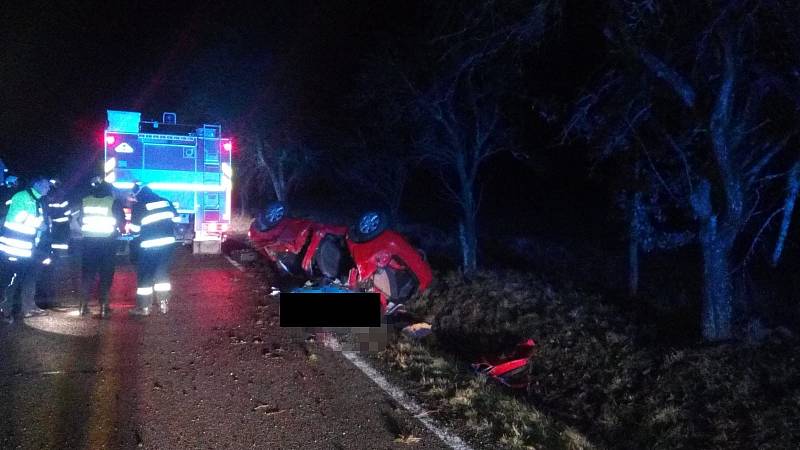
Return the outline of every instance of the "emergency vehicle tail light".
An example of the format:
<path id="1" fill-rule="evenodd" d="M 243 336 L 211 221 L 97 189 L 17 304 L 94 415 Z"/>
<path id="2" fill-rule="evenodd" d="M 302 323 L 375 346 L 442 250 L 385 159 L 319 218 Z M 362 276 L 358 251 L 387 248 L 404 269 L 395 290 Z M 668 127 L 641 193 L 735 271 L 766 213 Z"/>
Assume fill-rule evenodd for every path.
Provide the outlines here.
<path id="1" fill-rule="evenodd" d="M 204 225 L 206 225 L 206 230 L 209 232 L 218 232 L 216 233 L 226 232 L 228 229 L 229 224 L 225 223 L 213 222 L 208 222 Z"/>
<path id="2" fill-rule="evenodd" d="M 105 141 L 107 145 L 113 145 L 115 142 L 116 141 L 115 136 L 111 135 L 107 135 L 105 138 Z"/>
<path id="3" fill-rule="evenodd" d="M 226 151 L 231 151 L 232 149 L 232 142 L 228 141 L 223 143 L 223 149 Z"/>

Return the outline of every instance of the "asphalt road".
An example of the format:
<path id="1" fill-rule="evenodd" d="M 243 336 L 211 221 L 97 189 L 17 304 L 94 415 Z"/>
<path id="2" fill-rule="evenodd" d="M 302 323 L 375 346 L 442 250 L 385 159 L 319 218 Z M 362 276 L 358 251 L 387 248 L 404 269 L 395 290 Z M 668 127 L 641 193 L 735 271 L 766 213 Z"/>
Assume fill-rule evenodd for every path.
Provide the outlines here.
<path id="1" fill-rule="evenodd" d="M 109 320 L 78 317 L 74 270 L 66 265 L 56 274 L 57 300 L 65 306 L 52 311 L 50 316 L 30 319 L 12 326 L 0 325 L 0 448 L 57 448 L 80 449 L 121 448 L 184 449 L 197 448 L 328 449 L 447 448 L 340 354 L 278 327 L 277 298 L 269 297 L 269 282 L 257 273 L 241 273 L 222 257 L 196 256 L 182 251 L 175 260 L 172 273 L 173 295 L 170 313 L 142 318 L 128 317 L 127 310 L 134 306 L 135 274 L 130 264 L 119 265 L 112 290 L 113 317 Z M 410 435 L 420 439 L 417 443 L 395 443 L 397 436 Z"/>

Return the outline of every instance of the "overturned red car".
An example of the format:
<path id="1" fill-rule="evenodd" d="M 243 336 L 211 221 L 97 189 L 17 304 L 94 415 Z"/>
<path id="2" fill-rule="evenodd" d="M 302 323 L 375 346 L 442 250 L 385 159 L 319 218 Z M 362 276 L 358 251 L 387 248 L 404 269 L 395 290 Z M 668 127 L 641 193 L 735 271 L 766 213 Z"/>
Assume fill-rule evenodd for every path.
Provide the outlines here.
<path id="1" fill-rule="evenodd" d="M 347 288 L 355 291 L 380 293 L 382 305 L 387 315 L 396 312 L 415 293 L 426 290 L 432 280 L 432 272 L 422 253 L 416 249 L 400 234 L 387 228 L 388 222 L 383 214 L 374 211 L 363 214 L 355 225 L 351 227 L 318 223 L 307 219 L 289 217 L 286 205 L 281 202 L 273 202 L 252 223 L 249 234 L 251 241 L 256 249 L 270 260 L 284 273 L 314 281 L 326 283 L 341 279 Z"/>

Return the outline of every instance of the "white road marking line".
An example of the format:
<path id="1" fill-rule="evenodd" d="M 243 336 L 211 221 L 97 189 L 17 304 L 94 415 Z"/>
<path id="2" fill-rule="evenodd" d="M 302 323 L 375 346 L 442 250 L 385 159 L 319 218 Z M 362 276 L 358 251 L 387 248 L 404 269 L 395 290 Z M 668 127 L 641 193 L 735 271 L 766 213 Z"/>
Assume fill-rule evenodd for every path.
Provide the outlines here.
<path id="1" fill-rule="evenodd" d="M 335 337 L 329 335 L 323 342 L 325 346 L 333 350 L 339 350 L 342 354 L 385 392 L 412 414 L 416 418 L 428 429 L 454 450 L 472 450 L 472 448 L 456 435 L 450 432 L 429 417 L 426 416 L 427 412 L 409 396 L 400 389 L 392 384 L 366 361 L 359 356 L 357 352 L 349 351 L 341 351 L 341 345 Z"/>
<path id="2" fill-rule="evenodd" d="M 238 263 L 227 255 L 225 255 L 225 258 L 236 268 L 240 271 L 243 272 L 247 271 L 246 270 L 242 265 Z"/>
<path id="3" fill-rule="evenodd" d="M 324 345 L 330 349 L 340 351 L 348 361 L 352 363 L 385 392 L 412 414 L 417 419 L 443 442 L 455 450 L 474 450 L 457 436 L 438 424 L 435 420 L 427 416 L 428 412 L 399 388 L 395 386 L 355 352 L 351 351 L 341 351 L 341 344 L 334 336 L 328 335 L 323 341 Z M 227 255 L 224 257 L 235 267 L 245 273 L 245 268 Z"/>

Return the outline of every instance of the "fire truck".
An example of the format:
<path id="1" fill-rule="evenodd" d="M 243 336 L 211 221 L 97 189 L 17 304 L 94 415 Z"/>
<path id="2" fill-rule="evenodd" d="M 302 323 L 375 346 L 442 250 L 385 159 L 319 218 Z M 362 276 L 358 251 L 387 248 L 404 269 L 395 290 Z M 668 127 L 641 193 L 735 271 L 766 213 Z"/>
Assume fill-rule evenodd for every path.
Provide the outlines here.
<path id="1" fill-rule="evenodd" d="M 176 238 L 185 243 L 192 242 L 195 253 L 219 253 L 221 242 L 229 228 L 231 216 L 232 170 L 231 166 L 232 140 L 228 137 L 223 137 L 221 125 L 215 124 L 189 125 L 177 123 L 176 113 L 163 113 L 162 120 L 142 120 L 141 112 L 107 110 L 107 127 L 104 132 L 104 179 L 118 189 L 124 197 L 136 182 L 144 183 L 159 195 L 172 202 L 179 214 L 176 229 Z M 130 209 L 126 208 L 126 219 L 130 220 Z"/>

